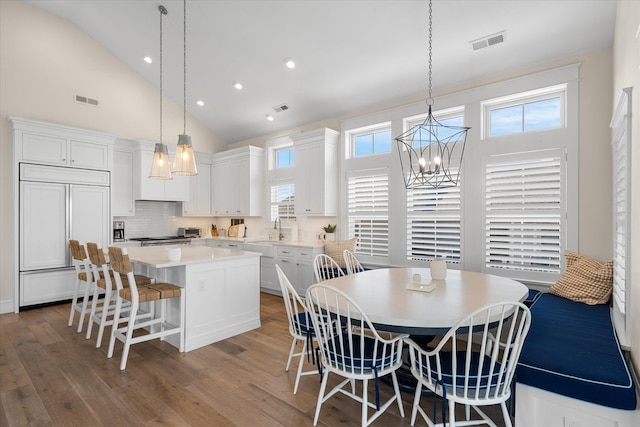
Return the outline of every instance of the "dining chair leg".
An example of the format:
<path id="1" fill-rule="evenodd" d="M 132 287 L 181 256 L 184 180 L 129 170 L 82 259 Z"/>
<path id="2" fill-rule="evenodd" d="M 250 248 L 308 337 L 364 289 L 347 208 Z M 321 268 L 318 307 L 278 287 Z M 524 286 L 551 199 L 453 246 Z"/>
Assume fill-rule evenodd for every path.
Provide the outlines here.
<path id="1" fill-rule="evenodd" d="M 297 343 L 297 338 L 293 338 L 293 340 L 291 346 L 287 363 L 285 370 L 286 371 L 288 372 L 290 367 L 290 365 L 294 352 L 295 347 Z"/>
<path id="2" fill-rule="evenodd" d="M 448 402 L 448 414 L 447 414 L 449 419 L 448 426 L 451 427 L 455 427 L 456 424 L 455 419 L 455 402 L 451 399 L 449 399 Z"/>
<path id="3" fill-rule="evenodd" d="M 362 385 L 363 389 L 362 396 L 361 425 L 362 427 L 366 427 L 367 426 L 368 404 L 368 379 L 363 379 L 363 383 Z"/>
<path id="4" fill-rule="evenodd" d="M 323 400 L 328 378 L 328 370 L 324 370 L 323 376 L 320 390 L 319 391 L 316 409 L 314 419 L 314 424 L 312 425 L 316 426 L 318 420 L 321 407 Z M 322 363 L 319 360 L 318 363 Z"/>
<path id="5" fill-rule="evenodd" d="M 501 402 L 501 405 L 503 416 L 505 422 L 505 426 L 508 427 L 512 427 L 512 424 L 510 415 L 508 410 L 506 406 L 506 402 Z"/>
<path id="6" fill-rule="evenodd" d="M 306 339 L 303 343 L 302 349 L 300 355 L 296 377 L 295 385 L 294 386 L 294 394 L 296 394 L 302 372 L 302 370 L 304 362 L 304 358 L 307 353 L 307 342 Z"/>
<path id="7" fill-rule="evenodd" d="M 420 400 L 422 391 L 422 383 L 418 381 L 415 392 L 412 410 L 411 421 L 411 426 L 414 426 L 415 424 L 417 414 Z"/>
<path id="8" fill-rule="evenodd" d="M 394 391 L 396 395 L 396 399 L 399 407 L 399 411 L 403 419 L 405 415 L 400 393 L 399 386 L 396 373 L 397 372 L 393 371 L 391 373 L 394 387 Z"/>

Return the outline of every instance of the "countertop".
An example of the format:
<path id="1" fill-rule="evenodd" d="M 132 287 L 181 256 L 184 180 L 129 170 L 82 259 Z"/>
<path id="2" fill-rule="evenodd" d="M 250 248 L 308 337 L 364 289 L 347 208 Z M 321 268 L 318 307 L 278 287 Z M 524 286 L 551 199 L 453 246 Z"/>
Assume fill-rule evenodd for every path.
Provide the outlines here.
<path id="1" fill-rule="evenodd" d="M 234 241 L 245 243 L 250 243 L 269 244 L 277 246 L 307 247 L 308 248 L 323 247 L 325 242 L 313 241 L 315 242 L 301 241 L 287 241 L 269 240 L 266 238 L 256 238 L 212 237 L 193 238 L 192 241 L 201 240 L 211 240 Z"/>
<path id="2" fill-rule="evenodd" d="M 162 246 L 136 247 L 126 248 L 131 260 L 141 264 L 156 268 L 162 268 L 214 262 L 218 262 L 248 257 L 258 257 L 262 254 L 255 252 L 245 251 L 194 245 L 164 245 Z M 180 247 L 182 255 L 180 261 L 168 261 L 168 250 Z"/>

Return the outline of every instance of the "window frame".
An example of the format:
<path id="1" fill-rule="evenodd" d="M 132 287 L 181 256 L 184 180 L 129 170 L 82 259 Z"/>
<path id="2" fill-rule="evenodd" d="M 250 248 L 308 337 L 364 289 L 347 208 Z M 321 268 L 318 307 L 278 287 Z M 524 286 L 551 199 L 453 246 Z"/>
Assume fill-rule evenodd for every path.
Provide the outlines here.
<path id="1" fill-rule="evenodd" d="M 346 132 L 346 138 L 348 142 L 347 159 L 358 159 L 369 158 L 373 156 L 389 155 L 393 150 L 393 134 L 391 122 L 384 122 L 382 123 L 378 123 L 374 125 L 361 127 L 361 128 L 352 129 Z M 373 140 L 372 153 L 370 154 L 360 156 L 356 156 L 355 151 L 355 139 L 360 136 L 368 135 L 369 134 L 373 135 L 386 131 L 390 131 L 390 151 L 386 152 L 375 152 L 375 139 Z"/>

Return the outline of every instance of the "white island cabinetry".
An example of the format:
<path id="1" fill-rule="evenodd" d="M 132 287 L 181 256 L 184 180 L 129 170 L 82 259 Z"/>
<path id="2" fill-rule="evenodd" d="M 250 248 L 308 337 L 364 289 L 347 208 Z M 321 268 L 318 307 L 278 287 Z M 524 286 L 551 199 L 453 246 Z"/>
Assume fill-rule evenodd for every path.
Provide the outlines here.
<path id="1" fill-rule="evenodd" d="M 153 277 L 158 281 L 171 283 L 184 288 L 185 313 L 180 313 L 180 307 L 177 300 L 171 300 L 168 309 L 169 323 L 176 323 L 180 317 L 185 325 L 184 348 L 189 351 L 260 327 L 260 253 L 199 246 L 184 245 L 180 246 L 182 253 L 181 261 L 169 262 L 167 251 L 177 246 L 166 246 L 127 248 L 131 260 L 136 272 Z M 173 345 L 179 348 L 178 335 L 165 338 Z"/>

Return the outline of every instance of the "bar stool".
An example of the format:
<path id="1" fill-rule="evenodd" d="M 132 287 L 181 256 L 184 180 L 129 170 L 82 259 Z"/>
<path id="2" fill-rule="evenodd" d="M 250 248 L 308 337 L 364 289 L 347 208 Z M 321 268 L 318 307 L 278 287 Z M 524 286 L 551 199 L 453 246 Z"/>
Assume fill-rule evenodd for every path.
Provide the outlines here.
<path id="1" fill-rule="evenodd" d="M 180 320 L 178 326 L 171 325 L 166 322 L 166 300 L 173 298 L 179 298 L 180 312 L 180 319 L 185 315 L 185 299 L 184 294 L 185 290 L 175 285 L 167 283 L 158 283 L 146 285 L 138 285 L 133 273 L 130 260 L 125 248 L 109 247 L 109 256 L 114 275 L 117 292 L 115 312 L 108 353 L 108 359 L 113 356 L 116 338 L 124 343 L 120 370 L 125 370 L 129 351 L 131 345 L 157 338 L 163 338 L 170 335 L 179 334 L 179 351 L 184 353 L 184 323 Z M 155 302 L 160 300 L 160 315 L 149 320 L 136 323 L 140 302 Z M 126 320 L 120 318 L 123 304 L 125 300 L 131 303 L 129 316 L 124 327 L 118 326 Z M 133 331 L 142 328 L 147 328 L 150 333 L 134 337 Z M 121 277 L 127 277 L 129 286 L 125 288 Z"/>
<path id="2" fill-rule="evenodd" d="M 116 288 L 113 273 L 110 269 L 106 259 L 104 251 L 98 247 L 96 243 L 88 242 L 87 246 L 92 274 L 95 280 L 94 294 L 89 319 L 89 323 L 87 328 L 86 339 L 90 339 L 93 323 L 99 325 L 99 330 L 96 344 L 96 348 L 100 348 L 105 327 L 113 324 L 113 318 L 109 320 L 115 313 L 115 301 L 114 292 Z M 134 275 L 138 285 L 147 285 L 155 282 L 151 278 L 141 275 Z M 122 277 L 123 287 L 129 286 L 127 277 Z M 129 311 L 129 303 L 122 307 L 123 311 Z M 99 294 L 104 291 L 104 298 L 99 300 Z"/>
<path id="3" fill-rule="evenodd" d="M 84 318 L 88 311 L 88 301 L 93 282 L 89 260 L 84 245 L 80 245 L 79 240 L 69 240 L 70 251 L 73 259 L 73 264 L 76 271 L 76 282 L 69 317 L 68 326 L 72 326 L 74 315 L 77 310 L 80 314 L 80 318 L 77 330 L 77 334 L 81 332 L 84 324 Z M 85 289 L 82 303 L 77 302 L 81 292 L 81 288 L 84 283 Z"/>

